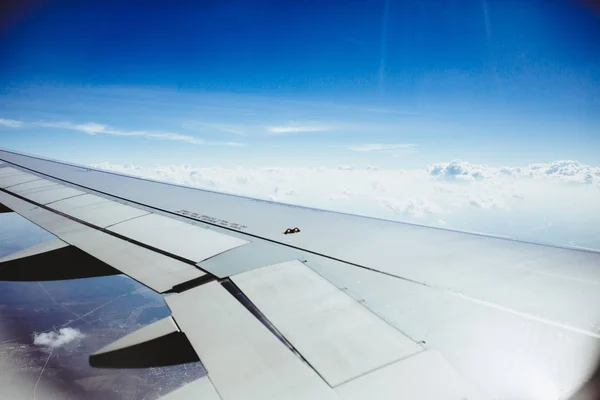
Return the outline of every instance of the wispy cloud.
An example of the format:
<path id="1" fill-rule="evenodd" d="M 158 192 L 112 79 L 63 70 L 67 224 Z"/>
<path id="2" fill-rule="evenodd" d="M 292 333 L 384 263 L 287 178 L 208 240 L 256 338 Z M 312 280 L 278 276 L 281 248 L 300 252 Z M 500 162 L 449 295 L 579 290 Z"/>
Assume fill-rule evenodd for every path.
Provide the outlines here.
<path id="1" fill-rule="evenodd" d="M 369 144 L 364 144 L 351 146 L 347 148 L 352 151 L 363 152 L 386 151 L 392 151 L 401 150 L 405 151 L 410 150 L 414 151 L 417 145 L 415 144 L 392 144 L 374 143 Z"/>
<path id="2" fill-rule="evenodd" d="M 231 142 L 216 142 L 203 140 L 192 136 L 169 132 L 157 132 L 142 130 L 124 130 L 118 129 L 105 125 L 92 122 L 81 124 L 77 124 L 70 122 L 37 122 L 33 125 L 46 128 L 58 128 L 79 131 L 87 134 L 94 135 L 100 134 L 116 136 L 136 136 L 150 139 L 154 139 L 185 142 L 190 144 L 201 145 L 236 146 L 243 146 L 243 143 Z"/>
<path id="3" fill-rule="evenodd" d="M 183 129 L 196 131 L 201 132 L 207 131 L 208 132 L 214 132 L 230 134 L 234 135 L 243 136 L 247 134 L 247 127 L 245 126 L 234 124 L 228 124 L 207 122 L 193 121 L 185 121 L 180 124 Z"/>
<path id="4" fill-rule="evenodd" d="M 244 129 L 240 127 L 235 125 L 217 124 L 210 124 L 209 126 L 219 131 L 236 135 L 245 135 L 245 131 Z"/>
<path id="5" fill-rule="evenodd" d="M 275 135 L 280 135 L 302 133 L 304 133 L 330 131 L 335 129 L 335 127 L 331 125 L 323 124 L 292 124 L 294 123 L 286 125 L 272 126 L 267 127 L 266 129 L 270 134 Z"/>
<path id="6" fill-rule="evenodd" d="M 417 144 L 411 144 L 399 143 L 393 144 L 375 143 L 366 144 L 356 145 L 348 147 L 349 150 L 359 152 L 373 152 L 384 153 L 389 154 L 396 158 L 403 157 L 416 153 Z"/>
<path id="7" fill-rule="evenodd" d="M 0 126 L 2 126 L 14 128 L 19 128 L 23 126 L 23 121 L 8 119 L 0 118 Z"/>

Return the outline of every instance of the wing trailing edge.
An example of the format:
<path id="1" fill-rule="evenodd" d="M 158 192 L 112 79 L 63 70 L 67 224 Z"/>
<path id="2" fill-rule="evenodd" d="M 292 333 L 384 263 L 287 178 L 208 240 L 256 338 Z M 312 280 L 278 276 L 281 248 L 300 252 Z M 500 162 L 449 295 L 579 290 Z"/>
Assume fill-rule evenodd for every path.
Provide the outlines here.
<path id="1" fill-rule="evenodd" d="M 101 349 L 89 357 L 90 366 L 102 368 L 142 368 L 168 366 L 200 361 L 198 356 L 184 333 L 179 330 L 172 317 L 168 317 L 157 321 L 137 330 Z"/>

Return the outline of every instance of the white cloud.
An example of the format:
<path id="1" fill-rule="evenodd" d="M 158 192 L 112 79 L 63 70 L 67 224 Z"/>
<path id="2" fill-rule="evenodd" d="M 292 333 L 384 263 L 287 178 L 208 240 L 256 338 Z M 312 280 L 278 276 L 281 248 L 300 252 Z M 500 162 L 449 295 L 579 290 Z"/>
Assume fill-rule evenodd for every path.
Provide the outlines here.
<path id="1" fill-rule="evenodd" d="M 488 209 L 499 209 L 510 210 L 510 206 L 507 205 L 505 201 L 497 199 L 492 195 L 487 195 L 478 193 L 474 194 L 468 193 L 465 195 L 470 205 L 477 208 Z"/>
<path id="2" fill-rule="evenodd" d="M 257 198 L 390 219 L 420 223 L 454 229 L 485 232 L 528 240 L 565 244 L 572 240 L 576 245 L 587 247 L 600 246 L 600 169 L 572 161 L 560 161 L 516 167 L 494 167 L 456 161 L 448 163 L 437 163 L 427 168 L 408 170 L 395 170 L 356 166 L 287 168 L 283 167 L 255 167 L 249 168 L 195 167 L 188 165 L 173 165 L 148 167 L 102 163 L 98 167 L 144 177 Z M 553 223 L 552 228 L 531 231 L 550 219 Z"/>
<path id="3" fill-rule="evenodd" d="M 137 136 L 150 139 L 154 139 L 185 142 L 190 144 L 201 145 L 234 146 L 243 146 L 243 143 L 231 142 L 218 142 L 206 141 L 192 136 L 168 132 L 157 132 L 141 130 L 132 131 L 130 130 L 121 130 L 105 125 L 92 122 L 81 124 L 77 124 L 70 122 L 36 122 L 35 125 L 41 127 L 66 129 L 78 131 L 92 135 L 101 134 L 117 136 Z"/>
<path id="4" fill-rule="evenodd" d="M 353 146 L 347 148 L 352 151 L 363 152 L 384 151 L 395 150 L 413 150 L 416 146 L 416 144 L 391 144 L 374 143 L 370 144 L 365 144 Z"/>
<path id="5" fill-rule="evenodd" d="M 241 136 L 246 135 L 247 131 L 247 127 L 242 125 L 228 124 L 206 122 L 194 121 L 185 121 L 181 123 L 181 127 L 188 130 L 199 131 L 199 132 L 206 131 L 215 131 L 223 133 L 236 135 Z"/>
<path id="6" fill-rule="evenodd" d="M 405 200 L 399 200 L 395 198 L 384 198 L 380 200 L 382 205 L 393 211 L 398 211 L 405 215 L 416 217 L 421 217 L 427 214 L 438 214 L 443 212 L 442 208 L 437 204 L 429 199 L 417 198 Z"/>
<path id="7" fill-rule="evenodd" d="M 245 129 L 241 127 L 236 125 L 216 124 L 209 124 L 208 127 L 211 127 L 222 132 L 237 135 L 245 135 Z"/>
<path id="8" fill-rule="evenodd" d="M 279 135 L 301 133 L 319 132 L 326 131 L 330 131 L 335 129 L 335 127 L 330 125 L 320 124 L 294 124 L 293 123 L 286 125 L 274 126 L 270 126 L 265 129 L 272 135 Z"/>
<path id="9" fill-rule="evenodd" d="M 433 176 L 449 179 L 480 180 L 487 177 L 490 170 L 487 165 L 480 165 L 472 164 L 459 160 L 455 160 L 449 163 L 438 163 L 434 164 L 428 168 L 428 172 Z"/>
<path id="10" fill-rule="evenodd" d="M 449 163 L 438 163 L 434 164 L 428 168 L 429 174 L 443 180 L 453 180 L 474 181 L 495 179 L 496 180 L 502 177 L 509 177 L 521 179 L 556 180 L 575 183 L 580 183 L 591 184 L 600 182 L 600 167 L 594 167 L 571 160 L 561 160 L 550 163 L 528 164 L 530 165 L 519 167 L 509 167 L 505 166 L 497 167 L 493 167 L 483 164 L 472 164 L 459 160 L 455 160 Z M 520 194 L 516 194 L 515 197 L 520 197 Z"/>
<path id="11" fill-rule="evenodd" d="M 35 334 L 33 344 L 39 346 L 43 346 L 53 348 L 58 348 L 70 342 L 84 338 L 85 336 L 80 330 L 68 327 L 64 328 L 60 328 L 58 332 L 52 331 L 43 333 Z"/>
<path id="12" fill-rule="evenodd" d="M 24 122 L 23 121 L 8 119 L 0 118 L 0 126 L 2 126 L 14 128 L 19 128 L 23 126 L 24 124 Z"/>
<path id="13" fill-rule="evenodd" d="M 416 153 L 417 144 L 407 144 L 403 143 L 393 144 L 375 143 L 366 144 L 356 145 L 347 148 L 352 151 L 369 153 L 370 152 L 385 153 L 397 158 L 404 157 Z"/>

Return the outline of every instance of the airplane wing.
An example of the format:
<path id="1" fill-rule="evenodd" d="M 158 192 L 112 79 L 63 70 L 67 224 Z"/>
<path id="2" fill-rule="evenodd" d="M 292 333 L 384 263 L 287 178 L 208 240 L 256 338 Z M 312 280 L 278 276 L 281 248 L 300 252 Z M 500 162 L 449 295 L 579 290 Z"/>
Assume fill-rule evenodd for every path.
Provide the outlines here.
<path id="1" fill-rule="evenodd" d="M 42 280 L 78 278 L 123 273 L 163 295 L 172 315 L 149 325 L 105 347 L 89 357 L 91 365 L 100 367 L 135 368 L 201 361 L 208 374 L 166 396 L 171 399 L 383 399 L 564 398 L 579 388 L 593 372 L 600 344 L 600 252 L 527 243 L 509 239 L 408 224 L 270 202 L 149 180 L 2 150 L 0 156 L 0 212 L 13 210 L 54 235 L 55 239 L 0 260 L 0 280 Z"/>

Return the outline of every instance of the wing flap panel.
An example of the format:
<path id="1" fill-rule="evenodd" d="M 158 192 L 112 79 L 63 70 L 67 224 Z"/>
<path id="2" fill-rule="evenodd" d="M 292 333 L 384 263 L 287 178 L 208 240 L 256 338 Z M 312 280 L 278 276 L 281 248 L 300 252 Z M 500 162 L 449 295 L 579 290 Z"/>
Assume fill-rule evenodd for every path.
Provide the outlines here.
<path id="1" fill-rule="evenodd" d="M 206 275 L 204 272 L 188 264 L 105 233 L 39 207 L 0 191 L 0 202 L 6 204 L 21 215 L 68 243 L 77 247 L 92 256 L 124 273 L 160 293 L 165 292 L 180 284 Z"/>
<path id="2" fill-rule="evenodd" d="M 307 365 L 298 358 L 263 325 L 255 318 L 217 282 L 211 282 L 180 294 L 168 296 L 165 300 L 179 326 L 187 335 L 219 394 L 225 400 L 250 399 L 331 399 L 338 398 L 334 391 Z"/>
<path id="3" fill-rule="evenodd" d="M 55 250 L 69 246 L 68 244 L 57 238 L 55 238 L 41 243 L 22 250 L 8 255 L 0 259 L 0 263 L 4 263 L 37 255 Z"/>
<path id="4" fill-rule="evenodd" d="M 12 167 L 3 166 L 1 167 L 0 168 L 0 178 L 8 176 L 13 175 L 24 172 L 20 170 Z"/>
<path id="5" fill-rule="evenodd" d="M 129 206 L 91 194 L 85 194 L 83 195 L 70 198 L 52 203 L 49 207 L 78 219 L 103 228 L 127 220 L 149 214 L 149 212 Z"/>
<path id="6" fill-rule="evenodd" d="M 236 275 L 232 279 L 245 294 L 283 335 L 307 360 L 331 386 L 335 386 L 367 372 L 423 350 L 418 344 L 384 321 L 299 261 L 289 261 Z"/>
<path id="7" fill-rule="evenodd" d="M 295 259 L 304 259 L 305 252 L 266 241 L 258 240 L 235 248 L 217 256 L 208 259 L 198 264 L 201 268 L 220 278 L 228 277 L 270 265 Z"/>
<path id="8" fill-rule="evenodd" d="M 182 262 L 96 230 L 88 228 L 78 232 L 74 230 L 63 236 L 64 240 L 80 248 L 95 257 L 114 267 L 160 293 L 168 291 L 178 284 L 204 276 L 206 274 L 200 270 Z"/>
<path id="9" fill-rule="evenodd" d="M 58 187 L 59 185 L 58 183 L 45 179 L 40 179 L 38 180 L 30 181 L 23 183 L 10 187 L 9 191 L 20 195 L 26 197 L 26 193 L 33 192 L 40 190 L 44 190 L 49 187 L 53 186 Z"/>
<path id="10" fill-rule="evenodd" d="M 151 246 L 193 261 L 198 262 L 247 243 L 248 241 L 183 222 L 156 214 L 152 214 L 117 224 L 107 229 L 114 232 Z"/>
<path id="11" fill-rule="evenodd" d="M 38 176 L 20 171 L 12 168 L 3 168 L 2 171 L 12 170 L 1 175 L 0 176 L 0 187 L 5 188 L 16 185 L 31 181 L 43 179 Z"/>
<path id="12" fill-rule="evenodd" d="M 79 196 L 84 194 L 84 192 L 73 188 L 58 184 L 56 185 L 48 186 L 35 191 L 31 191 L 27 193 L 21 194 L 21 196 L 40 204 L 44 205 L 75 196 Z"/>
<path id="13" fill-rule="evenodd" d="M 0 280 L 7 281 L 45 281 L 86 278 L 113 275 L 121 273 L 108 265 L 75 247 L 56 238 L 10 255 L 0 259 Z"/>
<path id="14" fill-rule="evenodd" d="M 103 348 L 89 357 L 90 366 L 104 368 L 141 368 L 167 366 L 199 361 L 198 357 L 184 334 L 179 331 L 171 316 L 145 326 Z"/>

